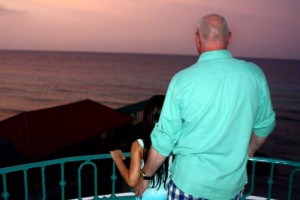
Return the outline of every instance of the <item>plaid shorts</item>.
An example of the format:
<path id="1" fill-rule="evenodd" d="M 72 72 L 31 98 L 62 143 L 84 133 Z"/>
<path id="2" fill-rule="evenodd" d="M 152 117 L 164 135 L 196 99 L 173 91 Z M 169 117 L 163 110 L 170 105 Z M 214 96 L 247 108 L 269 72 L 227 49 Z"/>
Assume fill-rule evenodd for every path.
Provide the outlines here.
<path id="1" fill-rule="evenodd" d="M 177 187 L 171 179 L 168 186 L 168 200 L 209 200 L 203 198 L 193 197 L 193 196 L 186 193 L 177 188 Z M 243 190 L 245 189 L 243 189 L 231 200 L 241 200 L 243 195 Z"/>

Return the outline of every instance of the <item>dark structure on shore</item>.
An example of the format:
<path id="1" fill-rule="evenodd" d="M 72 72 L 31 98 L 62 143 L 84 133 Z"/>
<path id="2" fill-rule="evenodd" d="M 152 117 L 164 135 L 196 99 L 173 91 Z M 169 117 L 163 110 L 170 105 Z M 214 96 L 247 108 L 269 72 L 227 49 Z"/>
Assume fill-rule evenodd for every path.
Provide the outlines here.
<path id="1" fill-rule="evenodd" d="M 90 100 L 85 100 L 77 102 L 50 108 L 33 111 L 24 112 L 0 122 L 0 148 L 5 149 L 9 148 L 6 152 L 12 155 L 1 155 L 8 157 L 19 155 L 19 156 L 30 162 L 43 159 L 46 156 L 48 160 L 50 155 L 57 154 L 51 158 L 60 157 L 56 152 L 64 152 L 60 156 L 74 156 L 85 153 L 79 149 L 86 141 L 91 140 L 95 142 L 95 138 L 98 143 L 94 145 L 101 145 L 101 141 L 106 140 L 108 133 L 122 127 L 127 125 L 132 119 L 131 117 L 111 108 Z M 2 163 L 2 167 L 18 163 Z M 96 150 L 87 152 L 88 153 L 101 153 Z M 86 144 L 86 146 L 91 146 L 91 144 Z M 69 148 L 74 147 L 71 151 Z M 112 145 L 107 143 L 104 145 Z M 2 150 L 2 154 L 6 151 Z M 2 158 L 6 162 L 10 162 Z"/>

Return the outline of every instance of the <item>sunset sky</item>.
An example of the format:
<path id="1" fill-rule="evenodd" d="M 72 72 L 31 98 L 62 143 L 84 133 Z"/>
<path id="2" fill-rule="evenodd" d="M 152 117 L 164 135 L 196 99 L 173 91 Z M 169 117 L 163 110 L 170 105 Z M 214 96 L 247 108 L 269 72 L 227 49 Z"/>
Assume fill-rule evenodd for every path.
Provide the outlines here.
<path id="1" fill-rule="evenodd" d="M 0 0 L 0 49 L 25 50 L 52 50 L 75 51 L 116 52 L 174 54 L 196 55 L 194 40 L 195 25 L 201 16 L 211 13 L 217 13 L 225 16 L 233 33 L 233 41 L 230 49 L 235 56 L 277 58 L 300 59 L 300 0 Z"/>

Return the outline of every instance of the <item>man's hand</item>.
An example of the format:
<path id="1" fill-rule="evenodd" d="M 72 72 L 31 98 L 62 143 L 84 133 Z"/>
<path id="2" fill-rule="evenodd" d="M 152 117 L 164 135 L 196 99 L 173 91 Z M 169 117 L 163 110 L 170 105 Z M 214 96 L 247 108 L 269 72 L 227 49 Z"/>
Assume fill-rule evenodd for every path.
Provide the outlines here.
<path id="1" fill-rule="evenodd" d="M 253 132 L 251 136 L 250 142 L 249 145 L 249 157 L 253 157 L 256 151 L 262 146 L 265 141 L 266 141 L 267 137 L 259 137 Z"/>
<path id="2" fill-rule="evenodd" d="M 153 176 L 157 169 L 159 168 L 166 158 L 167 157 L 165 157 L 161 155 L 151 146 L 149 150 L 149 152 L 147 160 L 143 169 L 144 173 L 148 176 Z M 141 197 L 143 193 L 147 188 L 149 184 L 149 180 L 141 179 L 140 179 L 138 183 L 134 188 L 135 189 L 135 193 L 137 197 Z"/>
<path id="3" fill-rule="evenodd" d="M 149 184 L 149 180 L 145 180 L 140 178 L 139 182 L 138 183 L 134 188 L 136 197 L 137 197 L 141 198 L 143 193 L 147 188 Z"/>

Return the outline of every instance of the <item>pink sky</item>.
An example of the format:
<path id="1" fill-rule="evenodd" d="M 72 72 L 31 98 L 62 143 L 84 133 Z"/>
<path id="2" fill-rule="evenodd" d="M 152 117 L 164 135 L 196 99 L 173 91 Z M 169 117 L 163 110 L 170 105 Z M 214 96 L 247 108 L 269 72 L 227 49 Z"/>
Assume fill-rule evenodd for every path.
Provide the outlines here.
<path id="1" fill-rule="evenodd" d="M 43 50 L 86 51 L 109 52 L 155 53 L 196 55 L 196 50 L 194 42 L 194 35 L 196 23 L 201 16 L 211 13 L 217 13 L 225 16 L 233 33 L 233 43 L 229 48 L 235 56 L 274 58 L 300 59 L 300 0 L 294 0 L 161 0 L 0 0 L 0 49 Z"/>

